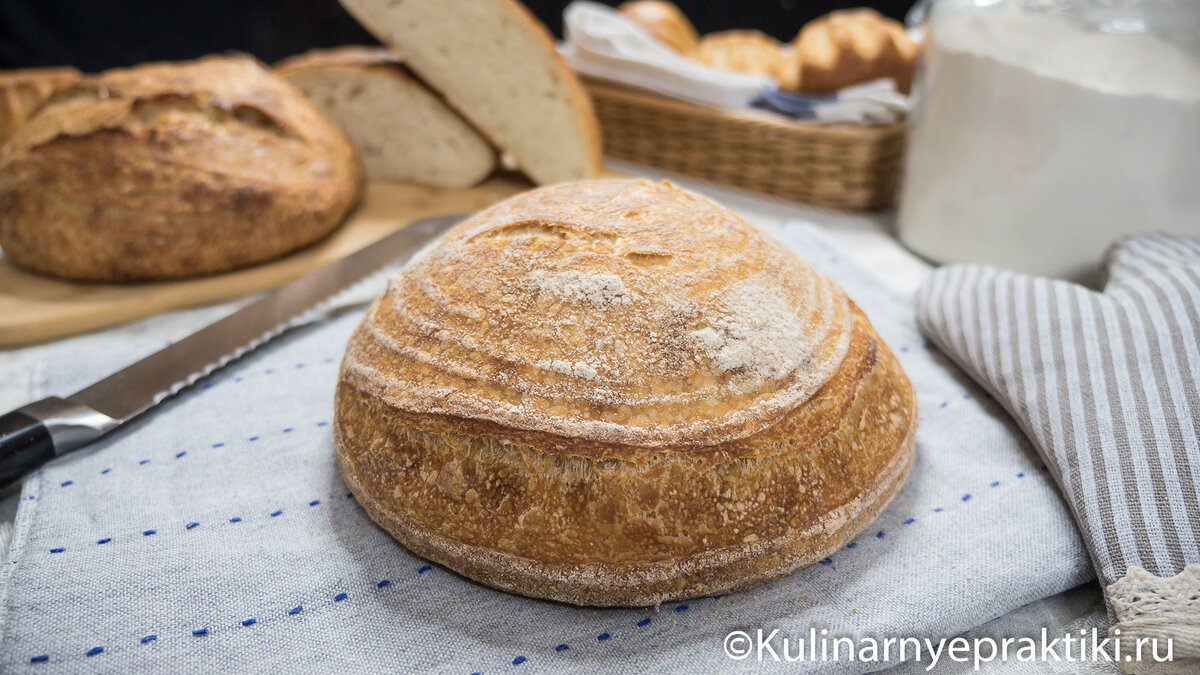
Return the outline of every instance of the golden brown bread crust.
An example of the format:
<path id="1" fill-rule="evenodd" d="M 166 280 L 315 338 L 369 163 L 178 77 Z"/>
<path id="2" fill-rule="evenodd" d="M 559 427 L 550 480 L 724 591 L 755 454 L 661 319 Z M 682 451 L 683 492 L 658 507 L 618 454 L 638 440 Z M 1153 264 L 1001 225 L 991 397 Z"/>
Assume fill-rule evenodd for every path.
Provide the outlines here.
<path id="1" fill-rule="evenodd" d="M 65 88 L 79 79 L 82 73 L 72 67 L 56 67 L 13 70 L 0 72 L 0 144 L 4 143 L 48 99 L 55 93 Z"/>
<path id="2" fill-rule="evenodd" d="M 909 37 L 902 24 L 867 7 L 835 11 L 806 24 L 794 39 L 782 70 L 780 86 L 815 93 L 833 92 L 856 83 L 886 77 L 894 78 L 899 92 L 908 93 L 911 87 L 918 47 Z"/>
<path id="3" fill-rule="evenodd" d="M 337 226 L 361 196 L 364 186 L 362 167 L 347 138 L 295 89 L 247 56 L 217 56 L 184 63 L 161 63 L 111 71 L 83 80 L 49 100 L 0 152 L 0 247 L 13 263 L 34 271 L 75 280 L 123 282 L 180 278 L 224 271 L 276 258 L 320 239 Z"/>
<path id="4" fill-rule="evenodd" d="M 759 31 L 753 30 L 728 30 L 709 34 L 701 37 L 695 56 L 696 60 L 715 68 L 732 71 L 767 75 L 778 77 L 783 61 L 782 45 L 775 39 Z"/>
<path id="5" fill-rule="evenodd" d="M 636 181 L 595 181 L 534 191 L 482 212 L 406 266 L 349 341 L 335 401 L 335 437 L 342 476 L 371 516 L 413 551 L 496 588 L 578 604 L 637 606 L 743 589 L 784 575 L 826 556 L 866 527 L 900 487 L 912 461 L 916 397 L 899 364 L 857 307 L 787 250 L 723 208 L 665 184 Z M 558 271 L 603 280 L 596 267 L 621 278 L 621 285 L 549 284 L 545 273 Z M 561 342 L 595 354 L 594 362 L 567 368 L 546 355 L 566 349 Z M 730 303 L 748 279 L 753 322 L 730 321 Z M 779 323 L 821 324 L 817 329 L 767 340 Z M 731 351 L 708 349 L 711 325 L 724 325 Z M 676 245 L 650 264 L 629 262 L 629 253 L 649 254 L 669 241 Z M 440 275 L 447 260 L 476 269 L 476 274 Z M 696 399 L 680 398 L 682 381 L 703 380 Z M 775 294 L 788 299 L 782 316 L 756 310 L 776 304 Z M 535 401 L 540 386 L 554 391 L 554 407 Z M 763 370 L 751 351 L 787 368 Z M 687 356 L 674 361 L 655 359 L 655 350 Z M 469 342 L 474 356 L 455 356 L 456 349 Z M 639 342 L 643 333 L 655 336 L 652 348 Z M 524 416 L 506 416 L 506 406 L 515 406 Z M 520 284 L 521 275 L 538 281 L 533 287 Z M 454 314 L 476 323 L 457 325 Z M 795 390 L 798 399 L 775 395 Z"/>
<path id="6" fill-rule="evenodd" d="M 655 38 L 683 54 L 691 56 L 697 48 L 699 37 L 695 29 L 684 13 L 674 3 L 661 0 L 631 0 L 622 4 L 617 8 L 620 12 L 646 29 Z"/>

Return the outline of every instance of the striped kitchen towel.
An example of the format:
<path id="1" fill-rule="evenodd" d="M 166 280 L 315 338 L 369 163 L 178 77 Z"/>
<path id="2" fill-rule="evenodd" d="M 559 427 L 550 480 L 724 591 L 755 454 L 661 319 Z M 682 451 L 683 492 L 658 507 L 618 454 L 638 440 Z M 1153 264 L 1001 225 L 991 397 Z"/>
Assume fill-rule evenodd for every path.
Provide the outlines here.
<path id="1" fill-rule="evenodd" d="M 1127 645 L 1136 637 L 1172 637 L 1176 672 L 1200 673 L 1200 567 L 1200 247 L 1200 239 L 1152 233 L 1121 240 L 1110 249 L 1105 260 L 1106 284 L 1102 293 L 1067 282 L 1029 277 L 985 266 L 959 265 L 939 269 L 919 292 L 918 317 L 922 331 L 1004 404 L 1038 449 L 1065 496 L 1088 545 L 1115 621 L 1112 632 Z M 1143 662 L 1125 667 L 1131 672 L 1154 667 Z"/>

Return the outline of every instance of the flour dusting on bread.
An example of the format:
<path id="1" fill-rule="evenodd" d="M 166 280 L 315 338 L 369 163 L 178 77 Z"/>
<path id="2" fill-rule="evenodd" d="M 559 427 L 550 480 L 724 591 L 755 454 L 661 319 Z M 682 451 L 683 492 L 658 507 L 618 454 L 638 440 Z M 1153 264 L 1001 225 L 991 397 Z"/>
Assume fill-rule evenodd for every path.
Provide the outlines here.
<path id="1" fill-rule="evenodd" d="M 813 395 L 841 364 L 849 344 L 851 309 L 845 294 L 833 282 L 733 212 L 666 182 L 604 180 L 560 185 L 531 191 L 486 209 L 458 226 L 398 273 L 384 298 L 368 312 L 366 345 L 347 354 L 346 371 L 358 386 L 412 412 L 456 415 L 593 440 L 651 447 L 669 444 L 708 444 L 752 435 Z"/>
<path id="2" fill-rule="evenodd" d="M 779 290 L 758 279 L 749 279 L 734 286 L 706 327 L 692 332 L 702 353 L 713 362 L 721 372 L 739 373 L 756 380 L 779 379 L 795 371 L 810 355 L 809 342 L 813 336 L 809 335 L 806 326 L 797 320 L 796 311 Z"/>
<path id="3" fill-rule="evenodd" d="M 569 301 L 582 302 L 598 307 L 628 304 L 631 300 L 620 277 L 611 273 L 596 273 L 586 274 L 575 271 L 559 271 L 537 270 L 529 278 L 530 284 L 539 291 L 549 293 Z"/>

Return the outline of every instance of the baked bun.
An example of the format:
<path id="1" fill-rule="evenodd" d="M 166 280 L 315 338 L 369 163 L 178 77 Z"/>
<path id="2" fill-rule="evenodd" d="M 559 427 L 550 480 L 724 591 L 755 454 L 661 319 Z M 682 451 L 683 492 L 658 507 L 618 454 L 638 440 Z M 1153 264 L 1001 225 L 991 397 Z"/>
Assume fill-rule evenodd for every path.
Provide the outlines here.
<path id="1" fill-rule="evenodd" d="M 730 30 L 708 34 L 702 37 L 697 49 L 695 59 L 711 67 L 732 71 L 767 75 L 777 77 L 782 59 L 782 47 L 779 41 L 759 31 L 753 30 Z"/>
<path id="2" fill-rule="evenodd" d="M 40 68 L 0 71 L 0 144 L 4 143 L 41 105 L 55 93 L 63 89 L 79 79 L 81 75 L 78 70 L 68 67 Z"/>
<path id="3" fill-rule="evenodd" d="M 247 56 L 218 56 L 185 63 L 161 63 L 110 71 L 81 81 L 47 102 L 0 151 L 0 247 L 11 262 L 27 269 L 67 279 L 112 282 L 172 279 L 225 271 L 275 258 L 318 240 L 335 228 L 359 199 L 364 185 L 362 168 L 348 139 L 292 86 Z"/>
<path id="4" fill-rule="evenodd" d="M 903 25 L 867 7 L 832 12 L 805 25 L 794 40 L 787 57 L 792 63 L 782 68 L 781 86 L 813 93 L 833 92 L 850 85 L 884 77 L 892 78 L 900 92 L 908 93 L 911 87 L 915 63 L 919 50 L 918 46 L 908 35 Z"/>
<path id="5" fill-rule="evenodd" d="M 405 63 L 508 156 L 512 162 L 539 185 L 598 177 L 602 160 L 599 126 L 590 100 L 579 79 L 558 53 L 552 34 L 521 4 L 514 0 L 340 0 L 345 8 L 380 40 L 403 55 Z"/>
<path id="6" fill-rule="evenodd" d="M 620 5 L 618 9 L 622 14 L 642 26 L 654 37 L 684 55 L 692 55 L 697 48 L 699 39 L 697 32 L 686 16 L 675 4 L 661 0 L 631 0 Z"/>
<path id="7" fill-rule="evenodd" d="M 350 47 L 313 51 L 281 62 L 275 68 L 344 130 L 355 146 L 370 180 L 412 182 L 442 187 L 464 187 L 475 185 L 492 172 L 496 165 L 496 154 L 488 142 L 444 101 L 409 72 L 398 55 L 386 48 Z"/>
<path id="8" fill-rule="evenodd" d="M 369 515 L 414 552 L 497 589 L 582 605 L 638 606 L 750 588 L 817 561 L 846 543 L 876 517 L 900 487 L 912 462 L 917 399 L 897 360 L 839 286 L 733 212 L 665 182 L 598 180 L 535 190 L 504 201 L 469 218 L 413 259 L 394 278 L 349 340 L 335 396 L 335 438 L 341 474 Z"/>

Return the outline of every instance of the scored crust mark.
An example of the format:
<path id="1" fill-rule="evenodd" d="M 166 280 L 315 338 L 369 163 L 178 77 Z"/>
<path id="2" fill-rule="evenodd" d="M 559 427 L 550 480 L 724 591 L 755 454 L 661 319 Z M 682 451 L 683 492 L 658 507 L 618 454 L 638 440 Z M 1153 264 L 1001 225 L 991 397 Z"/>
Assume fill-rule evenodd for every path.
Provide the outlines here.
<path id="1" fill-rule="evenodd" d="M 745 437 L 812 395 L 832 375 L 848 349 L 852 313 L 846 296 L 833 282 L 730 211 L 665 183 L 610 180 L 562 185 L 526 193 L 476 214 L 418 257 L 393 279 L 386 297 L 369 310 L 362 341 L 347 353 L 347 378 L 403 409 L 484 419 L 520 428 L 614 443 L 642 445 L 701 444 Z M 392 386 L 389 373 L 405 373 L 405 386 Z"/>

